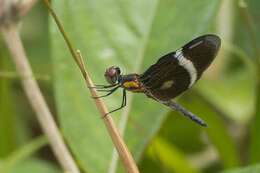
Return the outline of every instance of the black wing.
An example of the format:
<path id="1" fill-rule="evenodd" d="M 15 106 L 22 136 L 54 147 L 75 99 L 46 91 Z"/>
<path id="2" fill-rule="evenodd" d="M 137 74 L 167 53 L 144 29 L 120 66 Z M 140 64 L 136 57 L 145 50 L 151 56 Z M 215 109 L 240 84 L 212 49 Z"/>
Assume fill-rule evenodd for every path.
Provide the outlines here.
<path id="1" fill-rule="evenodd" d="M 220 47 L 221 41 L 219 37 L 215 35 L 203 35 L 189 42 L 176 52 L 172 52 L 162 57 L 154 64 L 149 68 L 140 76 L 140 80 L 153 96 L 161 100 L 169 100 L 177 96 L 190 87 L 200 78 L 202 74 L 207 68 L 211 63 L 217 54 Z"/>

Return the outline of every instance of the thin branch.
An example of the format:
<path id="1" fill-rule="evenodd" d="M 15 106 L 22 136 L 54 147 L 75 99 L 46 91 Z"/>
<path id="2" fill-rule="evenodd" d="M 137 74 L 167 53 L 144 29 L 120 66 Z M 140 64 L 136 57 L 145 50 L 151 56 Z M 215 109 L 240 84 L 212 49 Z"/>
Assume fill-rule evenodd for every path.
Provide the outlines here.
<path id="1" fill-rule="evenodd" d="M 1 28 L 2 33 L 7 46 L 12 56 L 14 62 L 16 66 L 17 72 L 19 73 L 23 87 L 31 105 L 35 112 L 40 124 L 50 143 L 51 148 L 52 148 L 54 153 L 62 167 L 66 171 L 72 173 L 78 173 L 80 172 L 68 150 L 56 125 L 52 115 L 45 101 L 37 83 L 34 78 L 32 71 L 25 53 L 21 39 L 19 35 L 18 30 L 16 25 L 10 25 Z"/>
<path id="2" fill-rule="evenodd" d="M 12 0 L 0 0 L 0 4 L 3 5 L 0 9 L 0 23 L 0 29 L 3 35 L 7 46 L 11 54 L 19 75 L 20 75 L 23 87 L 30 102 L 35 112 L 41 126 L 48 139 L 53 151 L 64 170 L 73 173 L 78 173 L 80 172 L 76 165 L 65 144 L 61 136 L 49 109 L 46 103 L 40 90 L 38 85 L 35 80 L 30 66 L 24 50 L 22 42 L 18 32 L 17 23 L 18 22 L 17 17 L 21 17 L 27 13 L 30 10 L 37 0 L 24 0 L 20 1 Z"/>
<path id="3" fill-rule="evenodd" d="M 124 165 L 124 166 L 128 173 L 139 173 L 139 171 L 131 154 L 128 149 L 119 132 L 111 116 L 107 115 L 108 111 L 107 108 L 102 100 L 98 98 L 99 99 L 95 99 L 95 102 L 98 109 L 102 118 L 103 118 L 104 122 L 113 142 Z M 96 97 L 98 96 L 95 88 L 94 87 L 93 89 L 94 85 L 88 73 L 85 68 L 83 61 L 83 58 L 82 58 L 79 50 L 77 50 L 77 57 L 79 57 L 80 67 L 81 65 L 80 69 L 84 69 L 83 70 L 82 76 L 83 75 L 87 85 L 90 89 L 90 90 L 92 97 Z"/>
<path id="4" fill-rule="evenodd" d="M 62 35 L 66 43 L 73 58 L 77 64 L 80 69 L 82 73 L 84 73 L 83 69 L 82 69 L 79 61 L 74 48 L 73 47 L 62 25 L 54 11 L 51 6 L 49 0 L 43 0 L 48 9 L 60 31 L 60 32 Z M 85 79 L 85 76 L 84 77 Z"/>
<path id="5" fill-rule="evenodd" d="M 109 134 L 117 150 L 125 168 L 128 173 L 139 173 L 139 171 L 131 154 L 128 149 L 119 132 L 111 116 L 107 115 L 108 111 L 107 108 L 104 103 L 100 98 L 96 99 L 95 98 L 95 103 L 100 113 L 100 116 L 103 117 L 103 120 Z M 82 56 L 81 55 L 79 50 L 75 51 L 65 32 L 63 27 L 53 9 L 52 9 L 48 0 L 44 0 L 45 3 L 47 7 L 55 21 L 63 37 L 64 38 L 69 49 L 82 74 L 85 80 L 86 84 L 90 90 L 92 97 L 98 97 L 97 92 L 95 88 L 93 88 L 94 85 L 85 67 Z"/>

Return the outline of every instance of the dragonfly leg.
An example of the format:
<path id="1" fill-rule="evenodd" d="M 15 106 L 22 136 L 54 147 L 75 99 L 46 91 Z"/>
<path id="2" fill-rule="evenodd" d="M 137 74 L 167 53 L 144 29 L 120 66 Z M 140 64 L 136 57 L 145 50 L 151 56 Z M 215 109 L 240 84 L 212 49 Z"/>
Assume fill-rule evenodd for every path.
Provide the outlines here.
<path id="1" fill-rule="evenodd" d="M 110 93 L 107 93 L 107 94 L 95 97 L 91 97 L 95 99 L 109 96 L 110 95 L 116 91 L 120 86 L 118 86 L 108 91 Z"/>
<path id="2" fill-rule="evenodd" d="M 109 112 L 103 116 L 103 118 L 109 114 L 117 111 L 125 107 L 127 102 L 126 91 L 127 90 L 123 89 L 123 97 L 122 102 L 120 107 Z"/>
<path id="3" fill-rule="evenodd" d="M 87 87 L 90 88 L 99 88 L 100 89 L 111 88 L 118 85 L 119 84 L 115 84 L 111 85 L 95 85 L 92 87 Z"/>
<path id="4" fill-rule="evenodd" d="M 99 92 L 111 92 L 113 89 L 119 87 L 117 86 L 113 88 L 109 88 L 99 89 L 95 89 Z"/>

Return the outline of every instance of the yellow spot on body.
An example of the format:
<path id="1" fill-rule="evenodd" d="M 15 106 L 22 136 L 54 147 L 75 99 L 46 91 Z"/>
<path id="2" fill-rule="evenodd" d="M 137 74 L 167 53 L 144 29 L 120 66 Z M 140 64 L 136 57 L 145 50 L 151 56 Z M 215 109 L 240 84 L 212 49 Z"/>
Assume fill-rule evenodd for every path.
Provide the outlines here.
<path id="1" fill-rule="evenodd" d="M 123 86 L 126 88 L 139 88 L 139 86 L 137 82 L 133 81 L 128 81 L 130 82 L 124 82 Z"/>
<path id="2" fill-rule="evenodd" d="M 169 81 L 164 82 L 162 86 L 159 88 L 163 90 L 165 89 L 169 89 L 168 88 L 172 87 L 172 86 L 174 82 L 173 80 L 169 80 Z"/>

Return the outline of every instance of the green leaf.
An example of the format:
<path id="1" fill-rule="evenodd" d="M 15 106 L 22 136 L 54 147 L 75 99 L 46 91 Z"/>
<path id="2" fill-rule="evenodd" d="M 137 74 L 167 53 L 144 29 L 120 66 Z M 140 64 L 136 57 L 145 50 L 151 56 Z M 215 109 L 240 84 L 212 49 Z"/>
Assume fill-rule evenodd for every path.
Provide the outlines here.
<path id="1" fill-rule="evenodd" d="M 191 94 L 187 94 L 179 100 L 187 109 L 191 111 L 195 114 L 199 116 L 204 120 L 207 122 L 208 126 L 205 130 L 211 143 L 212 143 L 218 152 L 220 159 L 221 163 L 222 161 L 223 166 L 227 168 L 237 166 L 240 164 L 238 151 L 236 149 L 235 141 L 229 133 L 224 121 L 216 109 L 217 107 L 212 106 L 210 103 L 210 99 L 206 97 L 203 97 L 201 94 L 194 92 Z"/>
<path id="2" fill-rule="evenodd" d="M 0 154 L 0 158 L 4 158 L 5 157 L 16 148 L 16 142 L 15 138 L 16 136 L 14 128 L 15 124 L 14 109 L 11 104 L 12 100 L 12 94 L 11 83 L 9 79 L 2 76 L 0 76 L 0 128 Z M 0 73 L 8 69 L 9 66 L 7 62 L 7 55 L 6 48 L 0 42 Z"/>
<path id="3" fill-rule="evenodd" d="M 149 149 L 149 152 L 148 152 L 153 159 L 158 161 L 159 160 L 161 164 L 162 164 L 172 172 L 192 173 L 198 173 L 199 171 L 197 170 L 190 164 L 181 151 L 180 151 L 174 146 L 170 144 L 165 140 L 163 138 L 157 137 L 158 138 L 154 139 Z"/>
<path id="4" fill-rule="evenodd" d="M 58 167 L 52 164 L 47 161 L 42 160 L 33 158 L 35 159 L 28 159 L 18 164 L 14 167 L 12 168 L 10 172 L 5 172 L 8 173 L 62 173 L 62 171 L 57 168 Z"/>
<path id="5" fill-rule="evenodd" d="M 255 104 L 255 117 L 253 118 L 251 131 L 250 140 L 250 149 L 249 147 L 250 153 L 250 162 L 252 163 L 256 163 L 260 161 L 260 155 L 259 157 L 260 148 L 259 150 L 260 142 L 260 130 L 259 126 L 260 122 L 260 77 L 258 77 L 258 81 L 256 85 L 256 91 L 257 89 Z M 260 76 L 260 73 L 259 74 Z"/>
<path id="6" fill-rule="evenodd" d="M 254 102 L 253 98 L 255 94 L 255 91 L 251 89 L 253 88 L 255 79 L 251 73 L 247 70 L 243 70 L 243 71 L 235 73 L 231 75 L 225 75 L 222 79 L 216 80 L 206 80 L 204 79 L 199 81 L 198 85 L 196 85 L 196 88 L 217 107 L 227 115 L 231 119 L 235 122 L 242 124 L 248 121 L 252 117 L 250 117 L 253 110 L 253 106 Z"/>
<path id="7" fill-rule="evenodd" d="M 246 52 L 246 54 L 249 58 L 255 65 L 256 72 L 253 77 L 249 76 L 241 83 L 252 83 L 253 85 L 246 90 L 254 92 L 250 102 L 244 102 L 246 103 L 240 106 L 247 109 L 248 105 L 251 105 L 253 111 L 243 116 L 247 116 L 251 115 L 254 117 L 250 117 L 251 122 L 246 124 L 251 124 L 247 127 L 251 127 L 249 147 L 249 152 L 247 152 L 249 155 L 249 161 L 252 163 L 256 163 L 260 161 L 260 155 L 258 154 L 260 151 L 259 147 L 260 143 L 260 126 L 259 128 L 260 120 L 260 66 L 259 62 L 260 56 L 260 37 L 258 33 L 260 27 L 260 23 L 258 19 L 260 14 L 259 9 L 260 1 L 256 0 L 239 0 L 237 4 L 238 13 L 236 18 L 236 24 L 235 28 L 236 28 L 234 36 L 234 42 L 240 47 L 242 51 Z"/>
<path id="8" fill-rule="evenodd" d="M 201 139 L 200 137 L 202 132 L 204 132 L 205 128 L 202 128 L 197 124 L 183 116 L 179 114 L 175 111 L 170 111 L 167 118 L 160 130 L 158 135 L 161 137 L 165 138 L 171 145 L 175 145 L 177 147 L 185 153 L 190 155 L 193 153 L 197 153 L 206 148 L 208 146 Z M 183 128 L 184 123 L 185 124 L 185 128 Z"/>
<path id="9" fill-rule="evenodd" d="M 166 53 L 177 49 L 186 42 L 201 34 L 206 31 L 212 20 L 216 11 L 219 1 L 209 1 L 205 0 L 199 1 L 165 0 L 127 1 L 123 0 L 115 1 L 111 0 L 97 1 L 87 0 L 74 2 L 68 1 L 53 1 L 54 8 L 60 17 L 68 34 L 75 46 L 80 49 L 86 62 L 88 69 L 96 84 L 100 84 L 105 83 L 103 76 L 104 70 L 111 65 L 117 65 L 121 67 L 124 74 L 131 73 L 139 73 L 145 70 L 161 56 Z M 51 26 L 52 50 L 52 54 L 55 79 L 54 82 L 56 102 L 60 122 L 65 136 L 83 170 L 90 172 L 107 172 L 112 156 L 112 144 L 86 87 L 80 73 L 72 59 L 56 26 L 52 22 Z M 125 138 L 130 149 L 136 159 L 139 160 L 145 148 L 150 140 L 158 130 L 162 122 L 166 116 L 167 109 L 163 106 L 148 99 L 143 95 L 136 95 L 128 94 L 128 99 L 127 108 L 112 115 L 115 119 L 122 118 L 120 121 L 120 126 L 127 124 Z M 110 110 L 119 107 L 121 100 L 121 93 L 119 92 L 105 99 Z M 126 123 L 127 117 L 130 114 L 130 121 Z"/>
<path id="10" fill-rule="evenodd" d="M 259 173 L 260 171 L 260 165 L 258 164 L 259 165 L 254 165 L 242 168 L 238 168 L 229 170 L 227 170 L 220 173 Z"/>
<path id="11" fill-rule="evenodd" d="M 254 102 L 255 100 L 254 109 L 254 117 L 252 118 L 251 125 L 250 143 L 249 154 L 249 159 L 251 163 L 256 163 L 260 162 L 260 156 L 259 154 L 260 150 L 259 145 L 260 147 L 260 126 L 259 128 L 260 120 L 260 37 L 258 33 L 258 32 L 260 28 L 260 23 L 258 19 L 260 13 L 258 8 L 260 4 L 260 2 L 256 0 L 250 0 L 246 1 L 247 8 L 243 11 L 247 11 L 247 16 L 242 19 L 245 19 L 241 22 L 245 24 L 245 28 L 241 29 L 245 29 L 248 34 L 249 38 L 249 39 L 241 43 L 244 43 L 243 48 L 247 50 L 248 54 L 251 53 L 255 60 L 256 68 L 257 68 L 255 84 L 255 88 L 254 88 L 256 92 Z M 247 20 L 245 20 L 249 18 L 250 22 L 251 25 L 249 25 Z M 237 37 L 240 38 L 239 33 L 238 32 Z"/>
<path id="12" fill-rule="evenodd" d="M 3 166 L 0 168 L 0 172 L 8 172 L 12 170 L 17 167 L 18 163 L 19 164 L 28 158 L 32 155 L 38 150 L 42 147 L 47 144 L 47 141 L 45 137 L 38 137 L 27 144 L 21 147 L 17 150 L 15 151 L 6 158 L 1 166 Z"/>

